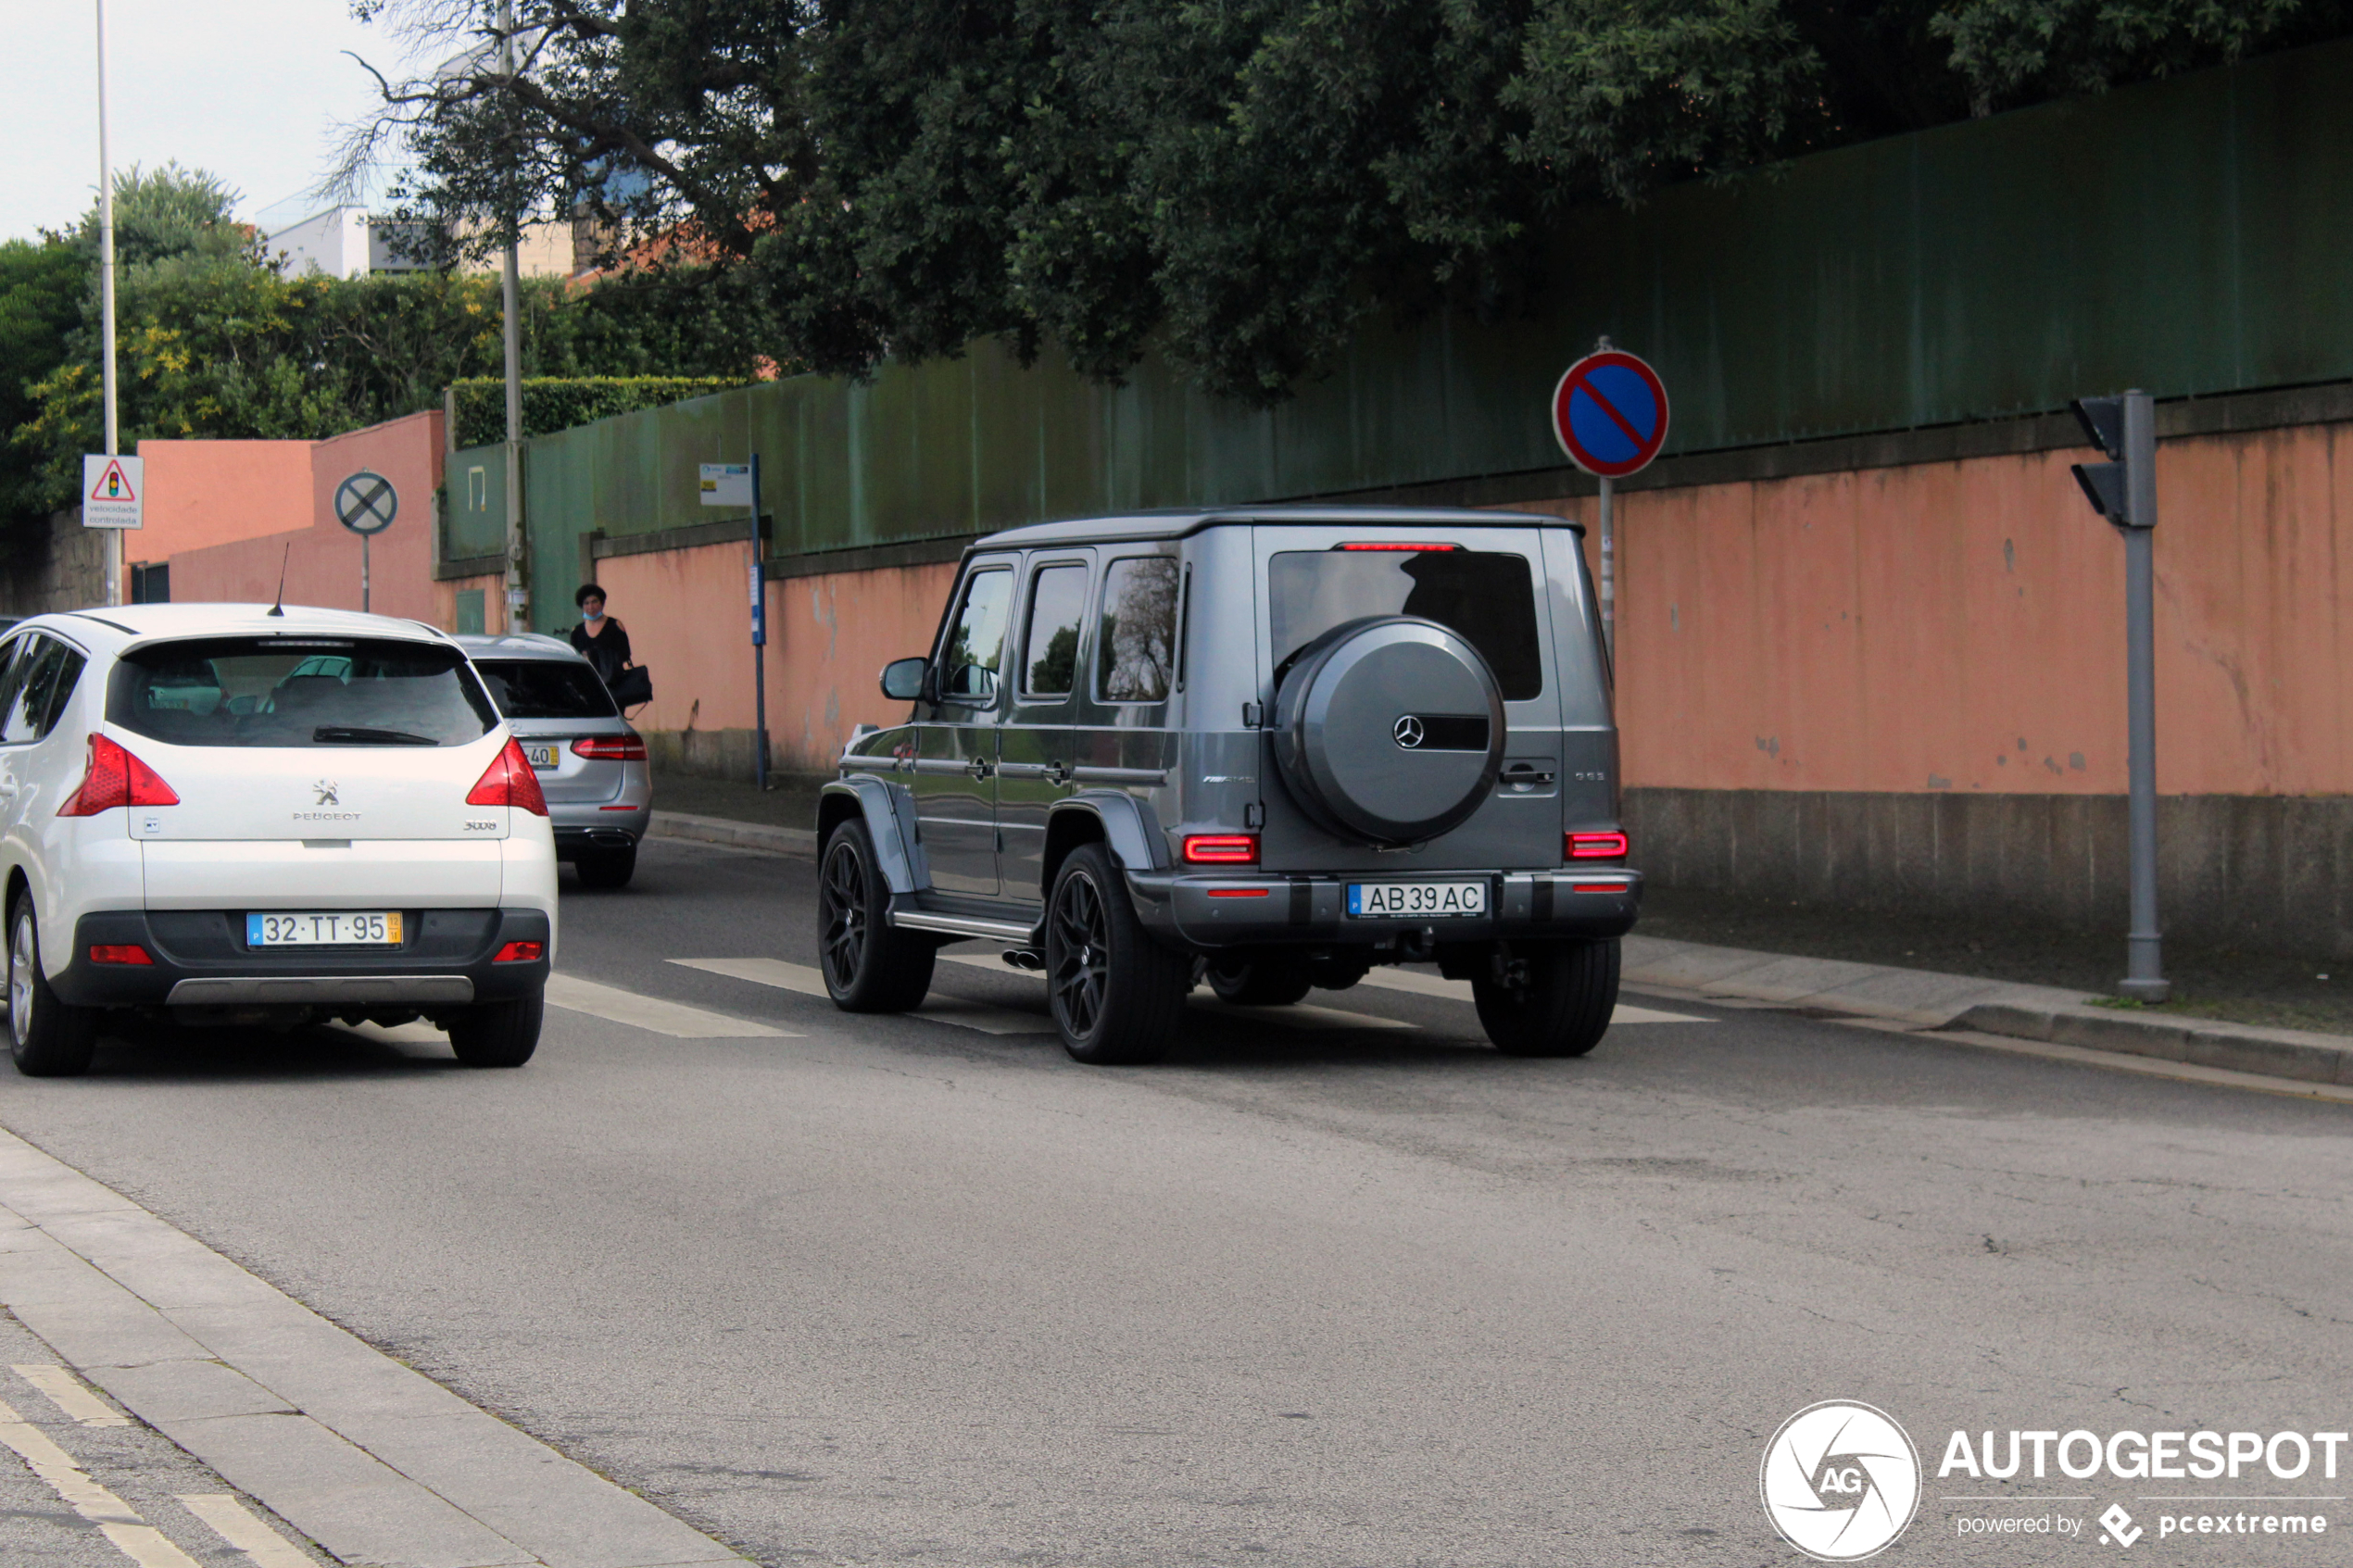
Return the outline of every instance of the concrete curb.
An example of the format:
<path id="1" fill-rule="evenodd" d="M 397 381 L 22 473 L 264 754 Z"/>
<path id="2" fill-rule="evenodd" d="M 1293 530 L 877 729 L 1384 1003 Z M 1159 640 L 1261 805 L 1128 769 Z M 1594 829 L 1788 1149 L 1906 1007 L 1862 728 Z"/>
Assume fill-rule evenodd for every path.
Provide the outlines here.
<path id="1" fill-rule="evenodd" d="M 345 1562 L 418 1568 L 632 1568 L 744 1562 L 725 1547 L 374 1348 L 139 1206 L 6 1132 L 0 1132 L 0 1303 L 92 1384 Z"/>
<path id="2" fill-rule="evenodd" d="M 656 809 L 648 829 L 648 836 L 704 842 L 777 854 L 814 857 L 817 847 L 814 830 L 754 823 Z"/>
<path id="3" fill-rule="evenodd" d="M 1625 939 L 1624 979 L 1709 997 L 1886 1019 L 1923 1029 L 1965 1030 L 2314 1083 L 2353 1085 L 2353 1037 L 2222 1022 L 2092 1005 L 2077 992 L 2059 988 L 1664 940 L 1636 935 Z"/>

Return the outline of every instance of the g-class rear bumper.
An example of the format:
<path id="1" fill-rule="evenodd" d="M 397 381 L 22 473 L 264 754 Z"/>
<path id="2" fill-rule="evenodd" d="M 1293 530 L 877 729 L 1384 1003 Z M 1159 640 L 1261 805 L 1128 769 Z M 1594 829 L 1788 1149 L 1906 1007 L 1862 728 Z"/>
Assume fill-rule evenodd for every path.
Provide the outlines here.
<path id="1" fill-rule="evenodd" d="M 72 961 L 50 981 L 58 999 L 76 1007 L 312 1006 L 330 1011 L 436 1008 L 526 997 L 545 986 L 550 971 L 551 925 L 545 912 L 528 909 L 473 908 L 404 911 L 404 941 L 396 947 L 308 947 L 257 949 L 246 946 L 243 913 L 219 910 L 102 911 L 83 915 L 76 925 Z M 135 947 L 148 955 L 150 962 L 93 962 L 92 948 Z M 499 951 L 515 941 L 539 944 L 538 959 L 497 961 Z"/>
<path id="2" fill-rule="evenodd" d="M 1378 945 L 1403 935 L 1428 931 L 1440 941 L 1458 942 L 1516 938 L 1607 938 L 1624 935 L 1636 922 L 1642 873 L 1614 868 L 1539 872 L 1455 872 L 1409 875 L 1327 874 L 1308 875 L 1129 872 L 1128 883 L 1140 920 L 1163 938 L 1192 947 L 1217 947 L 1299 943 Z M 1488 913 L 1476 916 L 1353 917 L 1347 914 L 1349 884 L 1409 881 L 1486 882 Z"/>

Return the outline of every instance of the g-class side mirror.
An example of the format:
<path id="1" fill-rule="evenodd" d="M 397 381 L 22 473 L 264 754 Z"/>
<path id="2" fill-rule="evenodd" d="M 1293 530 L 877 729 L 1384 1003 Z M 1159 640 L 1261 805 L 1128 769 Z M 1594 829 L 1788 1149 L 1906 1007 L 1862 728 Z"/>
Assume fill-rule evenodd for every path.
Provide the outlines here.
<path id="1" fill-rule="evenodd" d="M 893 700 L 914 701 L 922 699 L 930 660 L 922 657 L 909 657 L 891 661 L 883 670 L 880 679 L 881 691 L 885 696 Z"/>

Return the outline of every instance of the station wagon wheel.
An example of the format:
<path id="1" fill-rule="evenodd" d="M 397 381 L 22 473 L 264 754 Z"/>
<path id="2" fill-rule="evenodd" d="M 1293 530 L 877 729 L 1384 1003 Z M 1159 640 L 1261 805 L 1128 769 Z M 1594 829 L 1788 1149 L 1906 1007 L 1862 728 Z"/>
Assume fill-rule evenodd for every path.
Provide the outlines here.
<path id="1" fill-rule="evenodd" d="M 7 986 L 11 1056 L 19 1072 L 31 1076 L 72 1076 L 88 1070 L 96 1042 L 96 1010 L 70 1006 L 57 999 L 44 974 L 40 961 L 37 929 L 31 895 L 21 895 L 11 913 L 7 964 Z"/>
<path id="2" fill-rule="evenodd" d="M 1142 1064 L 1159 1060 L 1175 1041 L 1191 983 L 1190 960 L 1152 941 L 1134 911 L 1124 878 L 1101 843 L 1076 847 L 1057 871 L 1046 919 L 1045 955 L 1051 1012 L 1065 1048 L 1076 1060 L 1098 1065 Z"/>
<path id="3" fill-rule="evenodd" d="M 842 1010 L 856 1012 L 900 1012 L 917 1007 L 926 995 L 935 965 L 936 947 L 926 938 L 893 928 L 887 922 L 889 889 L 875 859 L 872 839 L 862 821 L 852 819 L 837 826 L 827 842 L 819 881 L 818 933 L 820 965 L 831 998 Z"/>

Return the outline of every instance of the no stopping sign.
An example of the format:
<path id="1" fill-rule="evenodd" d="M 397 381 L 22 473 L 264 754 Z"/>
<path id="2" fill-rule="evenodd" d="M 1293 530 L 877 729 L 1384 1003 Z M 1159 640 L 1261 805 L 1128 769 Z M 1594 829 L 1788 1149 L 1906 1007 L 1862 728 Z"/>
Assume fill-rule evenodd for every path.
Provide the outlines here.
<path id="1" fill-rule="evenodd" d="M 1581 470 L 1600 477 L 1617 478 L 1641 470 L 1660 452 L 1668 430 L 1668 401 L 1662 380 L 1643 359 L 1620 350 L 1603 350 L 1579 360 L 1562 376 L 1553 398 L 1553 429 L 1563 450 Z"/>

